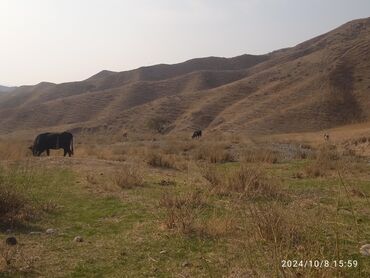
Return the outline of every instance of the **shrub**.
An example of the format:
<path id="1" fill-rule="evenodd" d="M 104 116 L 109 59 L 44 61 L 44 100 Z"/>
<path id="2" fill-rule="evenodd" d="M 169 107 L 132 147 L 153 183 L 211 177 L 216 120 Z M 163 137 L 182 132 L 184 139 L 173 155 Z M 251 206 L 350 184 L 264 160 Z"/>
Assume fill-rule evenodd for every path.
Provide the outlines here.
<path id="1" fill-rule="evenodd" d="M 308 177 L 321 177 L 327 175 L 330 170 L 335 170 L 337 166 L 337 160 L 339 160 L 339 156 L 334 145 L 325 145 L 319 149 L 316 155 L 316 158 L 306 167 L 305 171 Z"/>
<path id="2" fill-rule="evenodd" d="M 244 197 L 251 199 L 256 199 L 260 198 L 265 199 L 278 198 L 282 197 L 282 192 L 275 183 L 274 183 L 267 177 L 265 172 L 261 165 L 257 166 L 244 163 L 237 169 L 227 171 L 223 171 L 214 166 L 207 165 L 203 166 L 202 171 L 201 170 L 203 177 L 210 183 L 213 192 L 219 195 L 228 195 L 232 193 L 237 193 Z"/>
<path id="3" fill-rule="evenodd" d="M 276 163 L 278 162 L 280 158 L 278 153 L 270 150 L 262 149 L 249 149 L 242 152 L 241 157 L 241 161 L 246 162 L 252 163 L 256 162 L 269 163 Z"/>
<path id="4" fill-rule="evenodd" d="M 224 144 L 210 143 L 204 143 L 199 146 L 199 147 L 195 149 L 194 153 L 195 159 L 200 160 L 204 160 L 211 163 L 220 163 L 231 162 L 235 161 L 234 155 L 231 152 L 229 146 Z"/>
<path id="5" fill-rule="evenodd" d="M 168 229 L 175 230 L 182 233 L 187 235 L 191 234 L 198 233 L 200 229 L 199 228 L 200 226 L 199 219 L 206 204 L 206 200 L 202 194 L 199 190 L 195 190 L 181 195 L 164 194 L 160 202 L 160 206 L 166 208 L 166 213 L 165 224 Z"/>
<path id="6" fill-rule="evenodd" d="M 144 184 L 144 179 L 142 171 L 140 171 L 137 167 L 129 166 L 124 166 L 114 173 L 113 180 L 114 184 L 123 189 L 129 189 L 134 187 L 143 186 Z"/>
<path id="7" fill-rule="evenodd" d="M 157 152 L 151 151 L 147 156 L 147 163 L 152 166 L 155 167 L 167 168 L 171 168 L 176 169 L 176 161 L 175 156 L 171 155 L 166 155 L 159 152 Z"/>
<path id="8" fill-rule="evenodd" d="M 25 213 L 25 209 L 28 203 L 28 202 L 25 196 L 13 186 L 11 186 L 1 181 L 0 186 L 0 219 L 2 223 L 8 221 L 12 222 L 21 215 Z"/>

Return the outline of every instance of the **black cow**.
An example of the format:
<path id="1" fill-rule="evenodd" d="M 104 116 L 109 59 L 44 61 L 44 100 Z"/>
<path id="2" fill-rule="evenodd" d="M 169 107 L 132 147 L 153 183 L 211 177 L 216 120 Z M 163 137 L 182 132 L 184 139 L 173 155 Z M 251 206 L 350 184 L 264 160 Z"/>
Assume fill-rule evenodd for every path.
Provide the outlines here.
<path id="1" fill-rule="evenodd" d="M 198 130 L 194 131 L 194 132 L 192 136 L 192 139 L 196 138 L 200 138 L 202 135 L 202 131 L 201 130 Z"/>
<path id="2" fill-rule="evenodd" d="M 46 150 L 48 157 L 50 154 L 50 149 L 58 149 L 63 148 L 65 157 L 68 152 L 69 157 L 74 154 L 73 143 L 73 135 L 68 132 L 63 132 L 61 133 L 43 133 L 38 135 L 35 139 L 33 145 L 28 148 L 31 149 L 34 156 L 39 156 Z"/>

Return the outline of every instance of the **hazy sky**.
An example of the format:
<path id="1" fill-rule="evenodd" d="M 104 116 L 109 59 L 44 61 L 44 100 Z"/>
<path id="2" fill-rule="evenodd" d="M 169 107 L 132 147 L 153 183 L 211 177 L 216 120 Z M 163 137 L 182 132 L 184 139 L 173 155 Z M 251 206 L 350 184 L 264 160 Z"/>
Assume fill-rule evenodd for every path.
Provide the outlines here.
<path id="1" fill-rule="evenodd" d="M 197 57 L 212 56 L 230 57 L 247 53 L 252 54 L 263 54 L 280 48 L 292 46 L 336 27 L 350 20 L 370 16 L 370 0 L 185 0 L 4 0 L 0 0 L 0 85 L 11 85 L 34 84 L 43 81 L 57 82 L 57 83 L 84 79 L 104 69 L 119 71 L 160 63 L 174 63 Z"/>

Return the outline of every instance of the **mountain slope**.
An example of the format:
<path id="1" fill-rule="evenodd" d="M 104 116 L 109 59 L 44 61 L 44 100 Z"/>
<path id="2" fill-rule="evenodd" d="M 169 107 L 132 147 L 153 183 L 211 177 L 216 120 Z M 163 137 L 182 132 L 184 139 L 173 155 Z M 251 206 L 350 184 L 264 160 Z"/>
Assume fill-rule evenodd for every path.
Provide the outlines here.
<path id="1" fill-rule="evenodd" d="M 213 57 L 190 60 L 186 62 L 173 65 L 157 65 L 124 72 L 115 72 L 103 71 L 84 81 L 60 84 L 42 83 L 35 86 L 27 86 L 19 87 L 10 94 L 0 95 L 0 132 L 7 133 L 16 130 L 62 128 L 78 129 L 85 128 L 110 128 L 113 133 L 123 129 L 141 132 L 147 130 L 147 123 L 152 119 L 160 117 L 166 124 L 168 132 L 181 132 L 197 128 L 254 134 L 282 133 L 319 130 L 349 124 L 370 121 L 370 94 L 370 17 L 347 23 L 327 33 L 293 47 L 258 56 L 244 55 L 229 59 Z"/>
<path id="2" fill-rule="evenodd" d="M 15 91 L 15 87 L 9 87 L 0 85 L 0 93 L 4 93 L 13 91 L 14 89 Z"/>

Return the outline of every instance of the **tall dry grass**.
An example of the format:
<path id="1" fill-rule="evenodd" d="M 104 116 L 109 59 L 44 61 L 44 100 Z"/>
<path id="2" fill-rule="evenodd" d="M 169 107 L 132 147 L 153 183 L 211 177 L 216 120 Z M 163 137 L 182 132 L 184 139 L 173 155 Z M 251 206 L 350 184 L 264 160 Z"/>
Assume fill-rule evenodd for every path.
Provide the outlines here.
<path id="1" fill-rule="evenodd" d="M 172 192 L 165 193 L 159 203 L 161 208 L 164 209 L 165 214 L 164 223 L 166 229 L 188 236 L 195 236 L 203 238 L 210 238 L 214 239 L 222 237 L 232 233 L 234 229 L 234 218 L 230 215 L 221 214 L 214 211 L 210 213 L 211 204 L 210 197 L 207 193 L 202 190 L 194 188 L 190 191 L 185 193 L 179 194 Z"/>
<path id="2" fill-rule="evenodd" d="M 337 168 L 338 163 L 340 156 L 335 146 L 333 145 L 325 144 L 320 147 L 316 154 L 314 158 L 308 165 L 305 170 L 307 177 L 321 177 L 329 175 Z"/>
<path id="3" fill-rule="evenodd" d="M 235 156 L 232 152 L 230 144 L 223 143 L 209 142 L 203 142 L 196 146 L 193 150 L 193 158 L 196 160 L 201 160 L 206 161 L 212 163 L 220 163 L 231 162 L 235 161 Z"/>
<path id="4" fill-rule="evenodd" d="M 145 182 L 143 170 L 139 168 L 132 165 L 123 165 L 112 175 L 113 182 L 115 185 L 122 189 L 131 189 L 131 188 L 144 186 Z"/>
<path id="5" fill-rule="evenodd" d="M 32 144 L 30 142 L 24 141 L 12 140 L 8 139 L 10 140 L 0 140 L 0 160 L 19 160 L 32 156 L 32 152 L 27 148 Z"/>
<path id="6" fill-rule="evenodd" d="M 238 168 L 225 170 L 213 165 L 207 164 L 202 166 L 201 172 L 203 176 L 209 183 L 211 187 L 211 191 L 219 195 L 228 195 L 236 193 L 241 197 L 252 199 L 265 199 L 282 198 L 284 195 L 277 180 L 273 180 L 267 176 L 266 172 L 261 163 L 256 165 L 247 163 L 242 163 Z"/>

